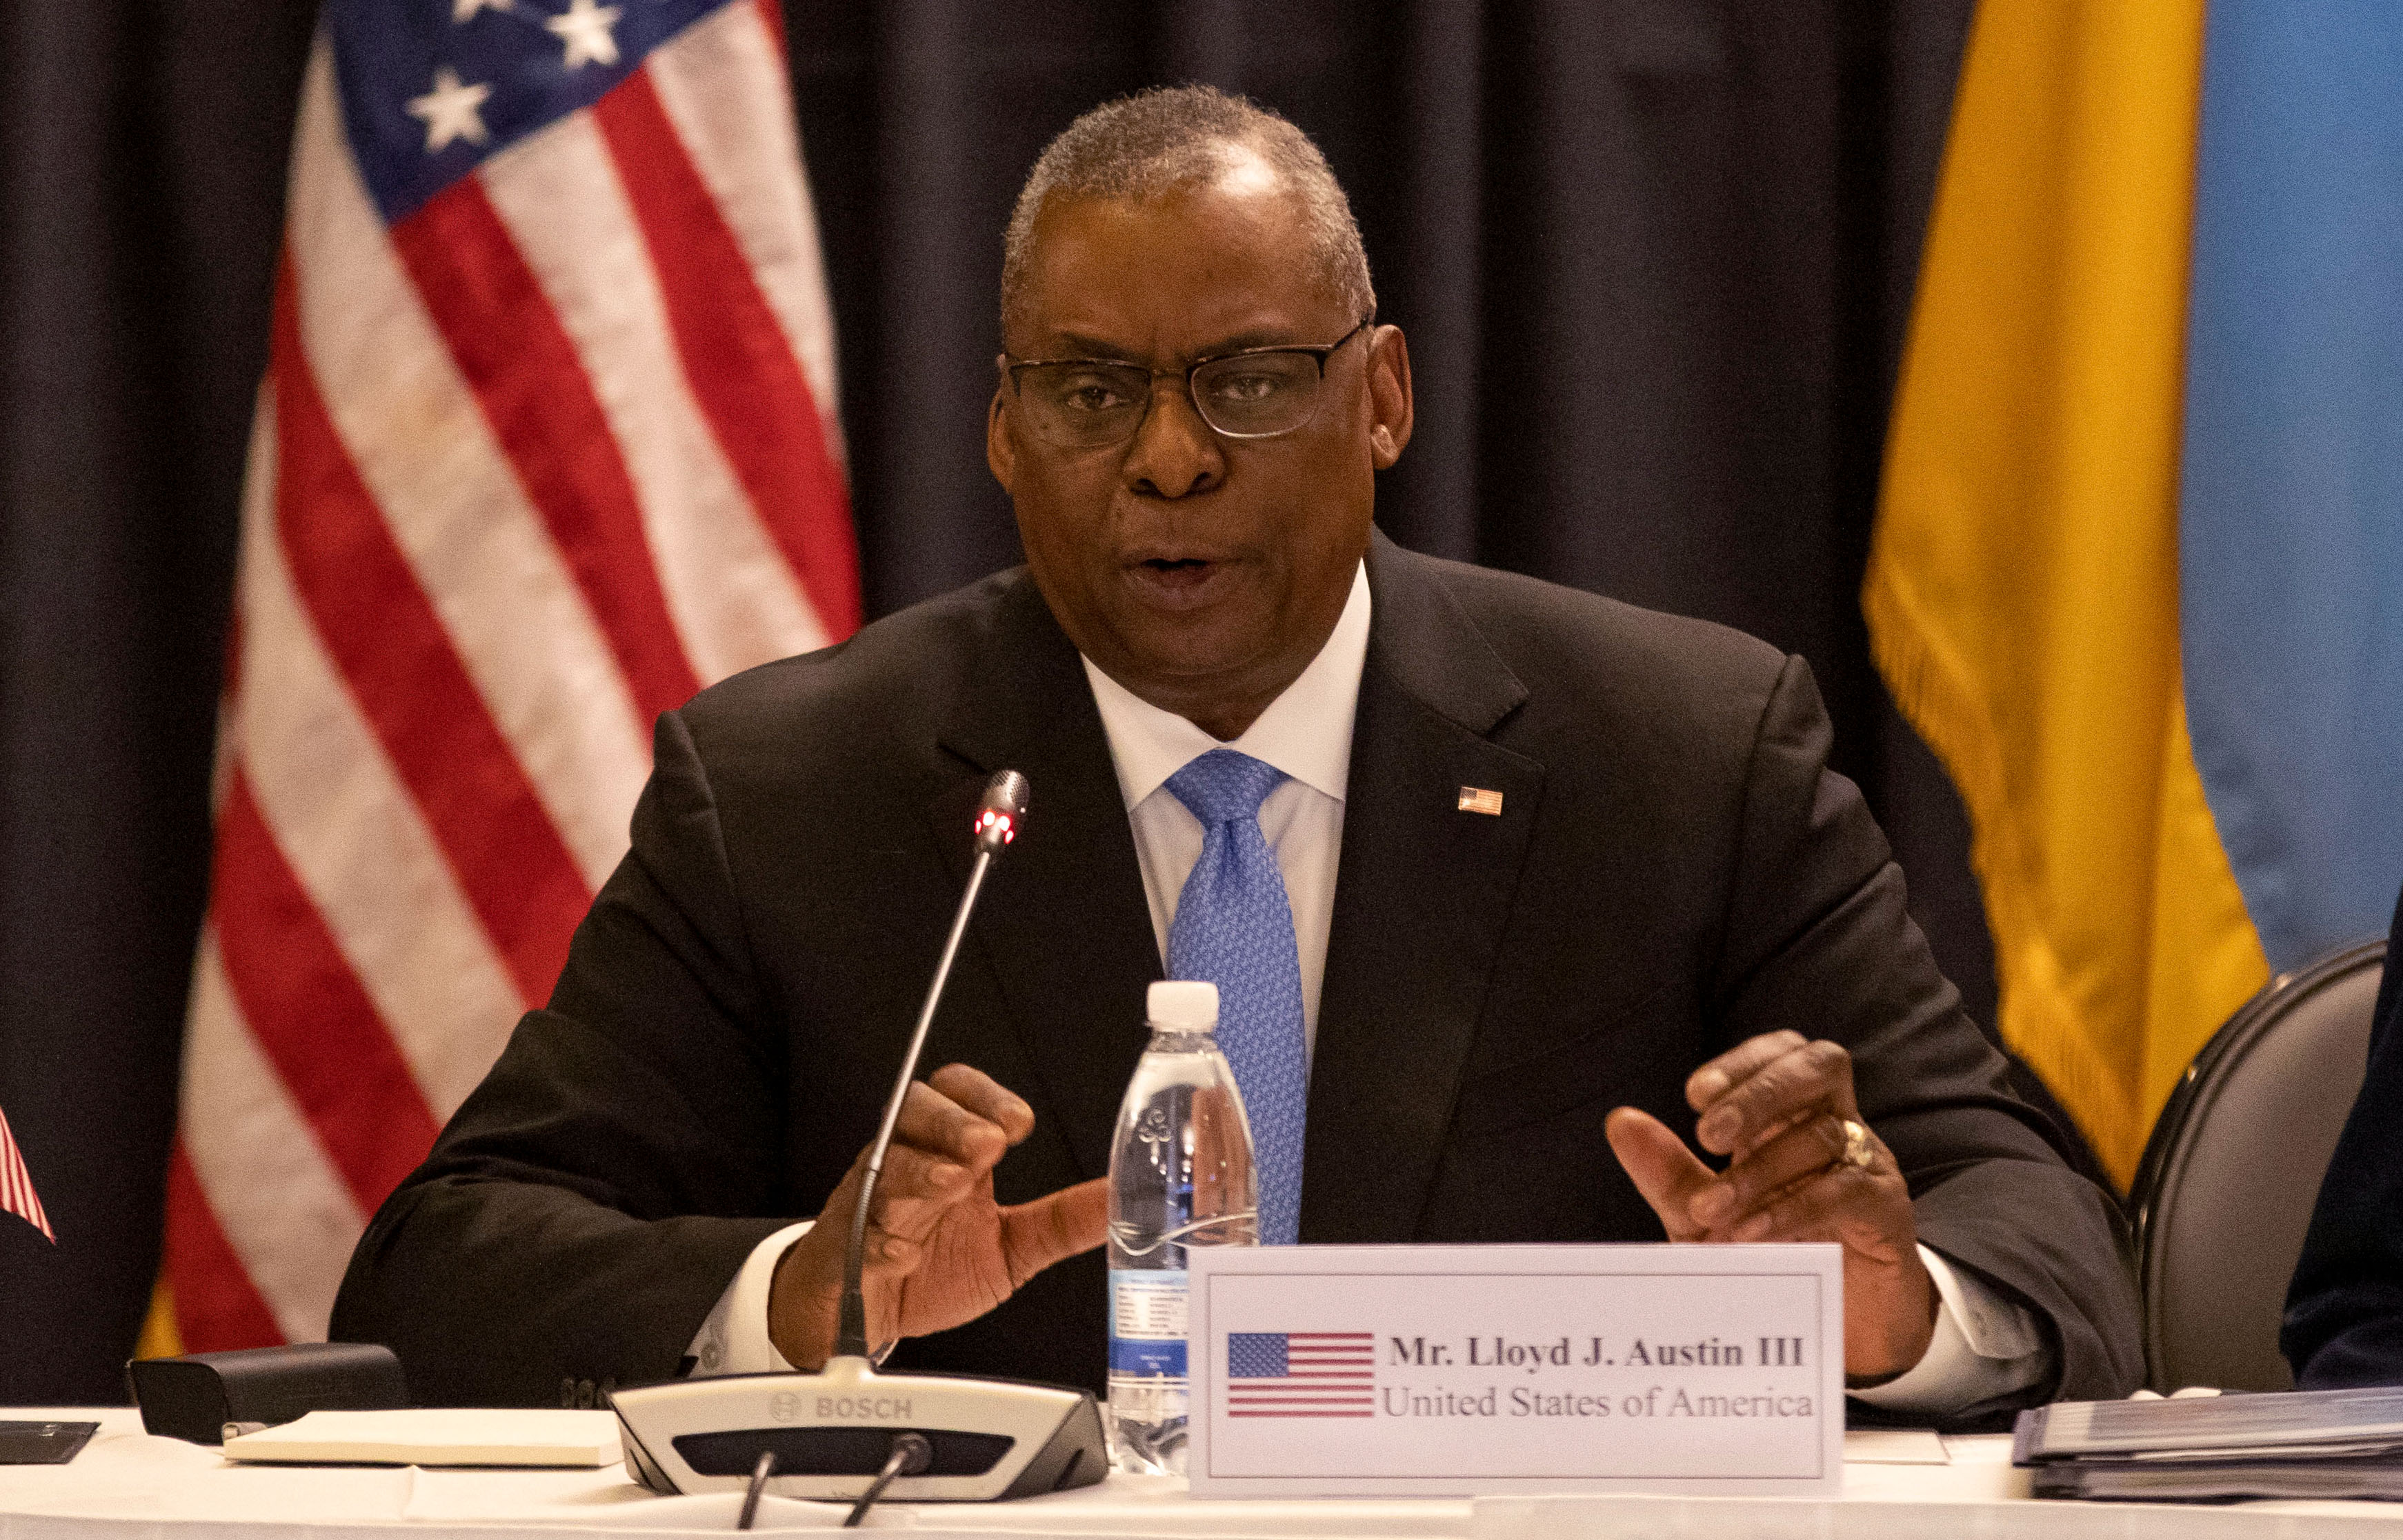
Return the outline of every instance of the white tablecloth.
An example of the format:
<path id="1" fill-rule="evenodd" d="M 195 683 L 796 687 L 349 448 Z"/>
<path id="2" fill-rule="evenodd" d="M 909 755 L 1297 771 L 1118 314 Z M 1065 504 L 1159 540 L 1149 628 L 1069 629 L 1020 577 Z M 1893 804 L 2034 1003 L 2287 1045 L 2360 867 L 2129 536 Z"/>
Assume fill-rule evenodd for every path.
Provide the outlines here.
<path id="1" fill-rule="evenodd" d="M 2215 1540 L 2239 1536 L 2302 1540 L 2403 1532 L 2403 1505 L 2284 1503 L 2211 1508 L 2027 1502 L 2023 1478 L 2009 1466 L 2007 1437 L 1891 1442 L 1854 1434 L 1849 1441 L 1842 1500 L 1615 1497 L 1288 1502 L 1203 1502 L 1188 1498 L 1179 1479 L 1114 1478 L 1097 1487 L 1006 1505 L 893 1506 L 871 1514 L 868 1528 L 907 1529 L 923 1537 L 1057 1536 L 1098 1540 L 1194 1536 L 1223 1540 L 1332 1536 L 1401 1540 L 1706 1540 L 1729 1536 L 1832 1540 L 1959 1534 L 1987 1540 Z M 0 1418 L 98 1421 L 102 1429 L 73 1463 L 61 1466 L 0 1466 L 0 1540 L 333 1540 L 405 1532 L 411 1540 L 489 1540 L 589 1533 L 607 1537 L 727 1533 L 736 1521 L 738 1495 L 657 1498 L 629 1481 L 621 1468 L 563 1472 L 242 1466 L 201 1446 L 144 1436 L 131 1408 L 0 1408 Z M 836 1527 L 844 1508 L 769 1497 L 757 1519 L 761 1531 Z M 1885 1464 L 1885 1457 L 1933 1457 L 1940 1450 L 1945 1464 Z"/>

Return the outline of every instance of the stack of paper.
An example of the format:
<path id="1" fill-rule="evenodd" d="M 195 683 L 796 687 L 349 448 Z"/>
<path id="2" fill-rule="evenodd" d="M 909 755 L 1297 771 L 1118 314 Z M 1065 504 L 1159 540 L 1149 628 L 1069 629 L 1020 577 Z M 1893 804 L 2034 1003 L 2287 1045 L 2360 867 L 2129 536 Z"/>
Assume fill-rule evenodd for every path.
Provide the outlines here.
<path id="1" fill-rule="evenodd" d="M 2063 1403 L 2021 1413 L 2013 1449 L 2015 1464 L 2033 1467 L 2033 1491 L 2038 1497 L 2162 1501 L 2249 1498 L 2403 1499 L 2403 1386 L 2330 1391 L 2226 1395 L 2217 1398 Z"/>
<path id="2" fill-rule="evenodd" d="M 465 1408 L 312 1411 L 294 1422 L 228 1439 L 223 1453 L 236 1461 L 296 1464 L 350 1464 L 445 1466 L 595 1467 L 618 1464 L 623 1456 L 616 1417 L 606 1410 Z"/>

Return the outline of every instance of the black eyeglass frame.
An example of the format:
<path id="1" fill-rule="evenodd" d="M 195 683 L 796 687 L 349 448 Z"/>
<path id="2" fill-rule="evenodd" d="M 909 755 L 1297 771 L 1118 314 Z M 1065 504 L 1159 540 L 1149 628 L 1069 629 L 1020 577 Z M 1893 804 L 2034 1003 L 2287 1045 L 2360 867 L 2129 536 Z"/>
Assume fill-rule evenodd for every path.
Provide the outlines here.
<path id="1" fill-rule="evenodd" d="M 1003 354 L 1013 395 L 1023 399 L 1020 377 L 1024 370 L 1049 367 L 1076 366 L 1144 370 L 1151 381 L 1183 374 L 1186 396 L 1199 419 L 1215 434 L 1229 439 L 1257 440 L 1284 437 L 1301 430 L 1315 419 L 1317 405 L 1314 397 L 1310 414 L 1289 427 L 1267 433 L 1236 433 L 1221 428 L 1210 419 L 1194 389 L 1194 376 L 1202 369 L 1214 364 L 1272 354 L 1291 354 L 1310 356 L 1317 369 L 1318 382 L 1323 384 L 1327 358 L 1375 324 L 1373 309 L 1340 338 L 1325 345 L 1272 344 L 1201 357 L 1177 369 L 1148 369 L 1132 360 L 1090 357 L 1018 360 Z M 1149 400 L 1146 396 L 1145 410 L 1123 439 L 1103 440 L 1085 446 L 1060 446 L 1095 448 L 1132 441 L 1148 417 Z"/>

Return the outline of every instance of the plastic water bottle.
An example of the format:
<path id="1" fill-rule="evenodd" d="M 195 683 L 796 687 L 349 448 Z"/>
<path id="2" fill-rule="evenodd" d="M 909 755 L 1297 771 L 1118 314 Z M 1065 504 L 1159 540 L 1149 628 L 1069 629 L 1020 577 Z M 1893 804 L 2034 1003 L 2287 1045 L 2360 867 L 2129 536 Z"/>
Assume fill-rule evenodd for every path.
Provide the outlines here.
<path id="1" fill-rule="evenodd" d="M 1184 1474 L 1188 1424 L 1188 1248 L 1257 1244 L 1257 1181 L 1249 1126 L 1231 1067 L 1215 1042 L 1218 990 L 1209 982 L 1169 981 L 1151 984 L 1147 1003 L 1150 1040 L 1129 1086 L 1118 1118 L 1109 1170 L 1109 1394 L 1113 1447 L 1118 1469 L 1135 1474 Z"/>

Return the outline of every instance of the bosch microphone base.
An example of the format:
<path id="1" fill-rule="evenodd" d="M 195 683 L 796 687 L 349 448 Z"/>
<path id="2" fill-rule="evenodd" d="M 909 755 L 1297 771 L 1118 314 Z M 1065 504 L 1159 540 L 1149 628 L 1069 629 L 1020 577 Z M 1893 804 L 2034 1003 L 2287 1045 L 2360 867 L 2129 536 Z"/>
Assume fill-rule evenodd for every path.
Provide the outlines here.
<path id="1" fill-rule="evenodd" d="M 631 1475 L 662 1495 L 744 1490 L 763 1453 L 777 1456 L 768 1489 L 778 1496 L 830 1501 L 855 1500 L 891 1455 L 896 1435 L 916 1432 L 931 1445 L 932 1462 L 925 1474 L 897 1478 L 883 1496 L 890 1502 L 969 1502 L 1005 1500 L 1099 1483 L 1110 1468 L 1098 1406 L 1090 1393 L 1061 1387 L 966 1377 L 878 1373 L 865 1358 L 837 1357 L 818 1374 L 775 1373 L 682 1380 L 617 1391 L 612 1397 Z"/>

